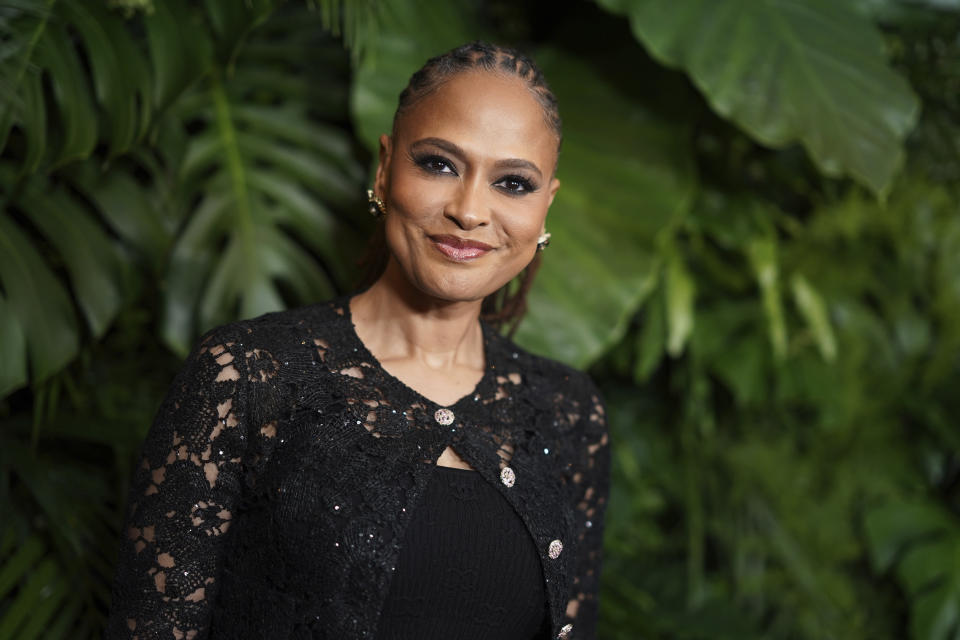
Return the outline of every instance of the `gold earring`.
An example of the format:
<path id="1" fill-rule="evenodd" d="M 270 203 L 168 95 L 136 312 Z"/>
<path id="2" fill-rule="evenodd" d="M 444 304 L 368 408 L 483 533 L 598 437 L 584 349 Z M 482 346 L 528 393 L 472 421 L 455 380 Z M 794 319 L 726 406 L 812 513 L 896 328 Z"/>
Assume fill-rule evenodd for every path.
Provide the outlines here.
<path id="1" fill-rule="evenodd" d="M 385 206 L 381 198 L 376 195 L 372 189 L 367 189 L 368 207 L 368 212 L 375 218 L 379 219 L 386 214 Z"/>
<path id="2" fill-rule="evenodd" d="M 551 237 L 551 233 L 545 232 L 539 236 L 537 244 L 537 251 L 543 251 L 549 245 Z"/>

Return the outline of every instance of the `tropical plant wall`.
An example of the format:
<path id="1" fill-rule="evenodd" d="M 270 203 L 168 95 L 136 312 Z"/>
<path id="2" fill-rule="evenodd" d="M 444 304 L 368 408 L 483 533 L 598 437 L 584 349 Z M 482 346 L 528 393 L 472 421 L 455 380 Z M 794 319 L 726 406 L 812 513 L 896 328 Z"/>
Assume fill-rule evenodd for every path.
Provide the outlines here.
<path id="1" fill-rule="evenodd" d="M 940 0 L 630 0 L 433 3 L 426 0 L 283 2 L 276 0 L 0 0 L 0 638 L 96 638 L 104 622 L 126 483 L 141 440 L 179 362 L 200 332 L 224 321 L 318 300 L 352 289 L 369 228 L 362 201 L 380 132 L 388 131 L 396 97 L 411 72 L 430 56 L 477 37 L 520 46 L 539 60 L 560 101 L 565 130 L 558 176 L 563 184 L 547 221 L 553 237 L 517 339 L 530 349 L 589 369 L 608 398 L 615 462 L 603 571 L 601 638 L 668 640 L 733 639 L 960 640 L 960 111 L 960 1 Z"/>

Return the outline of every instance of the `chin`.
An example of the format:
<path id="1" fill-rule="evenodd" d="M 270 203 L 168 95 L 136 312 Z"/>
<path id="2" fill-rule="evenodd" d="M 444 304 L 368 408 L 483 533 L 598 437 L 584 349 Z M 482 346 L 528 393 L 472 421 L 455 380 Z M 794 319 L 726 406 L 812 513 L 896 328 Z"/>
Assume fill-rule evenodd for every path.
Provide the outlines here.
<path id="1" fill-rule="evenodd" d="M 499 289 L 505 283 L 483 277 L 479 274 L 445 274 L 441 277 L 425 279 L 419 283 L 418 288 L 426 294 L 435 298 L 452 302 L 470 302 L 481 301 L 486 297 Z"/>

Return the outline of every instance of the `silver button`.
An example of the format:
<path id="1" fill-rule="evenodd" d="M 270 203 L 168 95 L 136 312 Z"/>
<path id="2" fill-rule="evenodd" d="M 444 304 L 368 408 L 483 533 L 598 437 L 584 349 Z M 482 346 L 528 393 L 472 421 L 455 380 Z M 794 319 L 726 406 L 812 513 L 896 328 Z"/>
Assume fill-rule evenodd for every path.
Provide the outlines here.
<path id="1" fill-rule="evenodd" d="M 573 624 L 565 624 L 560 630 L 558 636 L 558 640 L 563 640 L 569 637 L 569 635 L 573 628 Z"/>
<path id="2" fill-rule="evenodd" d="M 514 486 L 516 477 L 514 472 L 511 467 L 507 466 L 502 469 L 500 473 L 500 477 L 502 482 L 506 487 L 510 487 Z"/>
<path id="3" fill-rule="evenodd" d="M 435 421 L 441 425 L 446 426 L 452 424 L 455 418 L 454 413 L 450 410 L 445 408 L 441 408 L 436 411 L 434 415 Z"/>
<path id="4" fill-rule="evenodd" d="M 558 558 L 562 551 L 563 547 L 561 540 L 555 539 L 549 543 L 548 550 L 548 554 L 551 559 L 555 559 Z"/>

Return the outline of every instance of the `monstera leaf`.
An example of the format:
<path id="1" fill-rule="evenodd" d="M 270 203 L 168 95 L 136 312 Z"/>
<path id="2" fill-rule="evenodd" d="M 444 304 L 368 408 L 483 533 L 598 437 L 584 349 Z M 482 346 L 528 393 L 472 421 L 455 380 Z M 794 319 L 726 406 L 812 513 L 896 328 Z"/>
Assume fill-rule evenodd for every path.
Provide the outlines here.
<path id="1" fill-rule="evenodd" d="M 0 149 L 9 161 L 0 168 L 0 190 L 4 195 L 0 218 L 0 280 L 6 299 L 0 307 L 5 365 L 0 380 L 0 396 L 28 382 L 41 382 L 70 361 L 78 349 L 80 332 L 73 299 L 95 337 L 102 337 L 120 308 L 125 270 L 116 246 L 87 201 L 58 181 L 31 174 L 89 158 L 101 141 L 109 158 L 129 150 L 147 131 L 153 104 L 146 59 L 127 30 L 122 15 L 101 2 L 20 0 L 5 5 L 0 16 L 0 38 L 5 42 L 0 60 Z M 71 285 L 72 299 L 58 274 L 64 272 Z"/>
<path id="2" fill-rule="evenodd" d="M 22 326 L 2 294 L 0 294 L 0 351 L 5 355 L 0 362 L 0 396 L 23 385 L 27 380 L 27 365 L 26 342 Z"/>
<path id="3" fill-rule="evenodd" d="M 401 0 L 385 4 L 378 11 L 379 30 L 376 39 L 367 43 L 362 61 L 356 70 L 351 95 L 351 109 L 361 140 L 376 155 L 380 134 L 391 132 L 393 115 L 397 105 L 398 98 L 408 79 L 429 58 L 469 41 L 484 36 L 481 32 L 468 26 L 471 16 L 462 6 L 454 3 L 435 3 L 424 0 Z"/>
<path id="4" fill-rule="evenodd" d="M 121 12 L 109 11 L 105 2 L 19 0 L 4 10 L 0 31 L 6 45 L 0 57 L 0 86 L 4 89 L 0 104 L 0 151 L 6 146 L 13 128 L 18 130 L 23 157 L 21 167 L 24 172 L 32 172 L 45 165 L 57 165 L 90 156 L 100 138 L 107 142 L 109 155 L 114 156 L 127 150 L 145 135 L 149 126 L 153 104 L 148 62 L 126 27 Z M 53 91 L 44 92 L 45 78 Z"/>
<path id="5" fill-rule="evenodd" d="M 624 95 L 587 64 L 559 50 L 541 50 L 536 55 L 557 96 L 564 121 L 564 139 L 558 175 L 562 185 L 546 221 L 553 237 L 530 295 L 530 312 L 518 330 L 518 338 L 525 346 L 582 367 L 601 355 L 621 334 L 628 320 L 656 284 L 660 267 L 659 235 L 668 233 L 689 206 L 694 191 L 691 162 L 686 146 L 677 142 L 688 139 L 684 130 L 643 108 L 643 104 Z"/>
<path id="6" fill-rule="evenodd" d="M 50 246 L 56 251 L 58 266 L 62 264 L 79 309 L 95 337 L 103 336 L 122 304 L 125 269 L 121 254 L 105 228 L 98 222 L 89 204 L 61 185 L 52 184 L 46 177 L 33 176 L 19 183 L 17 191 L 0 212 L 0 281 L 6 294 L 5 308 L 0 311 L 7 318 L 1 321 L 17 327 L 7 338 L 15 348 L 9 352 L 11 370 L 25 370 L 24 358 L 29 356 L 31 377 L 38 382 L 50 376 L 75 356 L 79 342 L 79 330 L 76 313 L 66 287 L 44 258 L 44 250 Z M 13 183 L 16 170 L 8 165 L 0 165 L 0 183 Z M 21 376 L 11 376 L 7 391 L 27 381 Z M 26 351 L 20 347 L 15 337 L 18 332 L 25 340 Z M 45 240 L 39 246 L 32 235 L 38 234 Z"/>
<path id="7" fill-rule="evenodd" d="M 177 103 L 161 126 L 161 138 L 183 141 L 163 146 L 164 165 L 176 168 L 177 197 L 169 204 L 179 211 L 171 216 L 184 221 L 171 253 L 162 321 L 163 338 L 176 352 L 185 353 L 197 332 L 239 317 L 249 317 L 284 308 L 287 304 L 311 302 L 331 296 L 343 275 L 345 236 L 347 228 L 337 223 L 336 211 L 362 212 L 362 171 L 354 156 L 349 136 L 341 129 L 318 118 L 313 113 L 346 115 L 345 95 L 336 89 L 349 61 L 333 40 L 318 41 L 319 16 L 301 11 L 273 18 L 253 32 L 233 65 L 233 76 L 221 69 Z M 313 20 L 316 29 L 305 28 L 303 22 Z M 272 76 L 283 81 L 264 81 Z"/>
<path id="8" fill-rule="evenodd" d="M 848 3 L 825 0 L 680 0 L 597 0 L 602 7 L 628 17 L 637 39 L 662 63 L 685 70 L 717 112 L 731 120 L 763 144 L 778 147 L 800 141 L 820 170 L 830 176 L 850 175 L 879 194 L 886 191 L 904 159 L 903 140 L 915 123 L 919 104 L 905 79 L 888 67 L 882 34 Z"/>
<path id="9" fill-rule="evenodd" d="M 109 602 L 109 585 L 112 578 L 112 566 L 106 559 L 113 556 L 116 534 L 109 506 L 115 488 L 101 471 L 57 457 L 38 455 L 27 448 L 8 431 L 0 435 L 0 461 L 4 470 L 4 479 L 12 486 L 5 496 L 4 522 L 0 529 L 0 602 L 4 603 L 0 623 L 0 637 L 26 640 L 38 638 L 87 638 L 100 636 L 98 627 Z M 24 504 L 36 505 L 37 515 L 28 521 L 22 510 Z"/>

